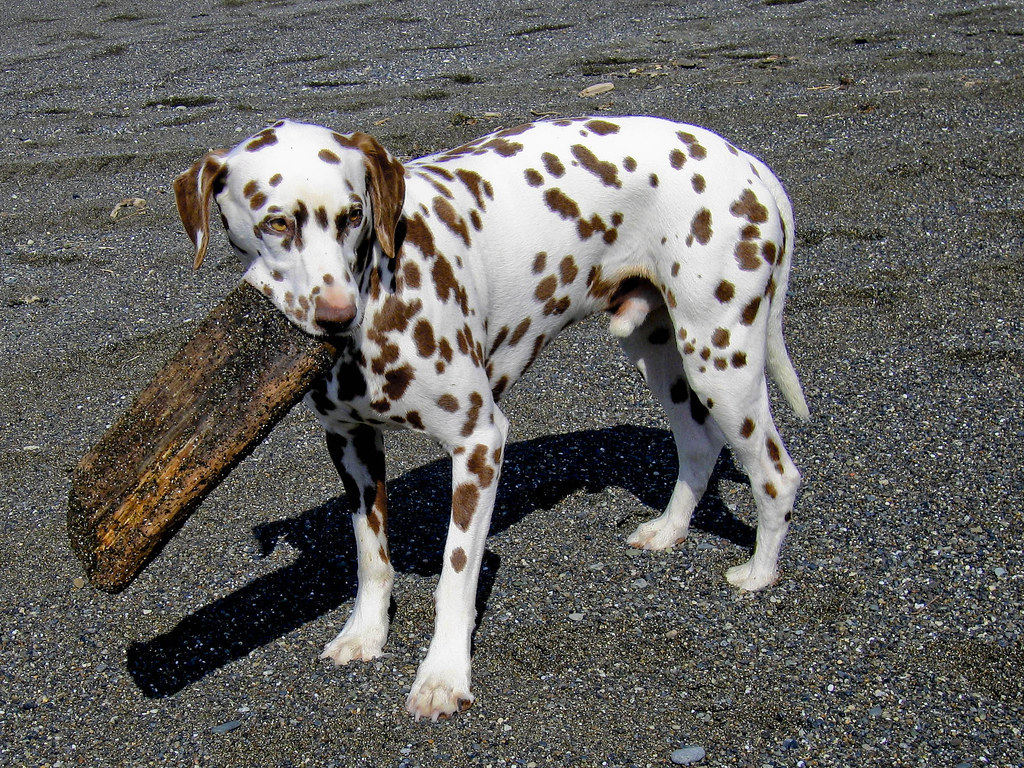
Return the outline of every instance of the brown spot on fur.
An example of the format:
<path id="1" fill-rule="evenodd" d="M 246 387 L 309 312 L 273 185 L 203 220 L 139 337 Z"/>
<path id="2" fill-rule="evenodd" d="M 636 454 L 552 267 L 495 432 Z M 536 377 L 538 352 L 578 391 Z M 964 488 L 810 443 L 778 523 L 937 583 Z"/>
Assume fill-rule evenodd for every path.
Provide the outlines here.
<path id="1" fill-rule="evenodd" d="M 545 270 L 547 255 L 545 252 L 540 252 L 535 256 L 532 268 L 533 274 L 540 274 Z"/>
<path id="2" fill-rule="evenodd" d="M 562 284 L 567 285 L 573 282 L 576 278 L 578 274 L 578 269 L 573 258 L 570 254 L 562 260 L 559 266 L 559 271 Z"/>
<path id="3" fill-rule="evenodd" d="M 413 337 L 416 344 L 418 354 L 422 357 L 427 358 L 432 357 L 436 350 L 436 341 L 434 335 L 432 323 L 425 319 L 420 319 L 415 325 L 413 333 Z"/>
<path id="4" fill-rule="evenodd" d="M 477 444 L 467 461 L 467 467 L 470 472 L 478 477 L 481 488 L 488 488 L 494 480 L 495 472 L 488 462 L 487 456 L 489 447 L 484 444 Z"/>
<path id="5" fill-rule="evenodd" d="M 490 191 L 490 184 L 482 181 L 480 174 L 469 170 L 460 169 L 455 172 L 456 177 L 460 180 L 473 195 L 478 207 L 482 210 L 487 210 L 483 193 L 487 192 L 489 197 L 494 197 Z"/>
<path id="6" fill-rule="evenodd" d="M 693 134 L 680 131 L 677 135 L 683 143 L 687 145 L 688 152 L 693 159 L 700 160 L 705 158 L 707 154 L 706 149 L 701 145 Z"/>
<path id="7" fill-rule="evenodd" d="M 686 154 L 677 148 L 671 150 L 669 156 L 669 160 L 672 167 L 677 170 L 682 168 L 686 161 Z"/>
<path id="8" fill-rule="evenodd" d="M 756 271 L 763 263 L 757 254 L 758 251 L 756 243 L 749 240 L 744 240 L 737 244 L 735 250 L 735 258 L 741 270 L 748 271 Z"/>
<path id="9" fill-rule="evenodd" d="M 531 324 L 531 317 L 526 317 L 517 325 L 509 340 L 509 346 L 516 346 L 527 332 Z"/>
<path id="10" fill-rule="evenodd" d="M 761 297 L 754 297 L 744 308 L 741 315 L 741 323 L 744 325 L 752 325 L 755 320 L 761 301 Z"/>
<path id="11" fill-rule="evenodd" d="M 371 510 L 366 515 L 367 523 L 375 535 L 379 535 L 381 528 L 381 522 L 375 512 Z"/>
<path id="12" fill-rule="evenodd" d="M 417 299 L 407 302 L 393 295 L 389 295 L 385 299 L 380 309 L 375 315 L 372 330 L 377 333 L 400 332 L 405 332 L 409 322 L 422 308 L 422 301 Z"/>
<path id="13" fill-rule="evenodd" d="M 558 214 L 565 219 L 577 219 L 580 215 L 580 210 L 578 205 L 574 200 L 570 198 L 558 188 L 550 188 L 544 194 L 544 198 L 547 205 L 551 211 Z"/>
<path id="14" fill-rule="evenodd" d="M 720 348 L 726 348 L 729 344 L 730 338 L 730 334 L 728 330 L 724 328 L 717 328 L 712 335 L 712 342 L 715 347 Z"/>
<path id="15" fill-rule="evenodd" d="M 742 424 L 741 429 L 741 436 L 745 438 L 749 438 L 753 433 L 755 428 L 755 424 L 753 420 L 749 418 L 745 418 Z"/>
<path id="16" fill-rule="evenodd" d="M 447 362 L 449 363 L 453 360 L 454 351 L 450 343 L 447 338 L 441 338 L 438 342 L 438 348 L 440 356 Z"/>
<path id="17" fill-rule="evenodd" d="M 535 297 L 542 302 L 552 297 L 557 287 L 558 281 L 554 275 L 549 275 L 542 280 L 537 286 L 535 292 Z"/>
<path id="18" fill-rule="evenodd" d="M 766 447 L 770 457 L 773 462 L 780 462 L 781 458 L 781 450 L 779 445 L 773 438 L 769 437 L 766 440 Z"/>
<path id="19" fill-rule="evenodd" d="M 747 362 L 747 358 L 746 353 L 742 352 L 737 352 L 732 355 L 731 361 L 732 367 L 738 368 L 746 366 Z"/>
<path id="20" fill-rule="evenodd" d="M 777 497 L 777 490 L 773 483 L 767 481 L 764 486 L 764 490 L 767 495 L 773 499 Z"/>
<path id="21" fill-rule="evenodd" d="M 414 262 L 410 260 L 403 260 L 402 269 L 402 276 L 406 287 L 412 289 L 419 289 L 421 286 L 421 274 L 419 266 Z"/>
<path id="22" fill-rule="evenodd" d="M 448 412 L 453 413 L 459 411 L 459 401 L 453 395 L 446 393 L 439 397 L 437 403 L 440 408 Z"/>
<path id="23" fill-rule="evenodd" d="M 319 159 L 329 164 L 340 164 L 340 157 L 332 151 L 328 149 L 321 149 L 318 154 Z"/>
<path id="24" fill-rule="evenodd" d="M 467 556 L 463 548 L 459 547 L 452 551 L 450 559 L 451 564 L 456 573 L 461 573 L 467 564 Z"/>
<path id="25" fill-rule="evenodd" d="M 524 176 L 527 182 L 530 186 L 537 187 L 541 186 L 544 180 L 542 174 L 536 170 L 531 168 L 524 171 Z"/>
<path id="26" fill-rule="evenodd" d="M 716 299 L 721 303 L 727 303 L 734 297 L 735 291 L 735 286 L 729 281 L 722 280 L 719 284 L 714 293 Z"/>
<path id="27" fill-rule="evenodd" d="M 462 436 L 467 437 L 475 430 L 480 411 L 483 404 L 483 398 L 478 392 L 472 392 L 469 397 L 471 405 L 467 412 L 467 419 L 461 431 Z"/>
<path id="28" fill-rule="evenodd" d="M 437 195 L 433 201 L 433 210 L 449 230 L 460 237 L 466 246 L 470 245 L 471 241 L 466 221 L 458 214 L 450 202 L 443 197 Z"/>
<path id="29" fill-rule="evenodd" d="M 275 173 L 269 180 L 270 186 L 275 187 L 279 185 L 283 180 L 283 176 L 279 173 Z"/>
<path id="30" fill-rule="evenodd" d="M 583 168 L 601 180 L 603 185 L 615 188 L 621 188 L 621 182 L 618 178 L 618 170 L 614 163 L 599 160 L 593 152 L 584 145 L 578 144 L 571 147 L 572 154 L 579 162 Z"/>
<path id="31" fill-rule="evenodd" d="M 694 217 L 691 224 L 691 232 L 695 238 L 701 245 L 705 245 L 710 241 L 712 234 L 711 224 L 712 218 L 710 210 L 706 208 L 702 208 Z"/>
<path id="32" fill-rule="evenodd" d="M 454 296 L 461 306 L 464 315 L 468 313 L 468 296 L 464 287 L 460 285 L 455 276 L 450 263 L 443 256 L 438 255 L 431 271 L 431 276 L 433 280 L 438 298 L 444 303 L 448 302 L 450 298 Z"/>
<path id="33" fill-rule="evenodd" d="M 246 144 L 245 149 L 248 152 L 254 152 L 277 143 L 276 132 L 271 128 L 267 128 L 257 134 Z"/>
<path id="34" fill-rule="evenodd" d="M 510 141 L 500 136 L 499 136 L 481 145 L 481 149 L 485 151 L 490 150 L 495 152 L 502 157 L 511 157 L 519 153 L 523 148 L 522 144 Z M 507 135 L 516 135 L 504 132 Z"/>
<path id="35" fill-rule="evenodd" d="M 476 510 L 479 499 L 479 489 L 475 483 L 462 483 L 453 490 L 452 519 L 458 528 L 464 532 L 469 528 Z"/>
<path id="36" fill-rule="evenodd" d="M 509 377 L 507 375 L 503 375 L 494 385 L 492 388 L 492 398 L 496 401 L 498 401 L 510 383 Z"/>
<path id="37" fill-rule="evenodd" d="M 695 174 L 692 178 L 691 182 L 694 190 L 696 192 L 699 194 L 704 192 L 706 188 L 706 182 L 704 177 L 699 174 Z"/>
<path id="38" fill-rule="evenodd" d="M 736 201 L 730 206 L 730 211 L 734 216 L 745 218 L 750 222 L 756 224 L 763 223 L 768 220 L 768 211 L 766 207 L 759 202 L 757 197 L 752 190 L 746 189 Z"/>
<path id="39" fill-rule="evenodd" d="M 585 125 L 586 128 L 601 136 L 617 133 L 620 129 L 617 124 L 607 121 L 599 119 L 591 119 Z"/>
<path id="40" fill-rule="evenodd" d="M 428 258 L 436 256 L 437 252 L 433 236 L 422 215 L 419 213 L 410 218 L 406 219 L 406 232 L 405 241 L 411 244 L 422 252 Z"/>
<path id="41" fill-rule="evenodd" d="M 777 256 L 777 247 L 772 241 L 765 241 L 762 245 L 761 254 L 765 261 L 770 264 L 774 264 Z"/>
<path id="42" fill-rule="evenodd" d="M 541 158 L 548 173 L 555 178 L 559 178 L 565 174 L 565 168 L 564 166 L 557 156 L 549 152 L 545 152 Z"/>
<path id="43" fill-rule="evenodd" d="M 656 188 L 659 184 L 659 180 L 657 174 L 651 173 L 649 177 L 649 182 L 650 186 Z"/>

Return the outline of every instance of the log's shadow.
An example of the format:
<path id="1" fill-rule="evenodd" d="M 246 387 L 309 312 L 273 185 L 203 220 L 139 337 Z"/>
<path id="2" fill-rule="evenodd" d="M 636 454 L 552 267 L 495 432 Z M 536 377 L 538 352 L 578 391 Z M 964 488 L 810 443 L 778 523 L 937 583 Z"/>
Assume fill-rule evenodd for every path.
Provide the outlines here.
<path id="1" fill-rule="evenodd" d="M 184 617 L 173 629 L 146 642 L 133 643 L 128 650 L 127 669 L 143 693 L 151 698 L 171 695 L 222 666 L 332 610 L 355 596 L 356 576 L 348 503 L 341 496 L 298 516 L 258 526 L 253 532 L 266 556 L 282 538 L 301 552 L 294 562 Z M 630 492 L 656 516 L 667 504 L 676 476 L 676 458 L 671 434 L 666 430 L 621 426 L 522 441 L 507 447 L 491 531 L 507 529 L 538 508 L 550 508 L 580 488 L 595 493 L 614 485 Z M 389 526 L 392 562 L 397 571 L 429 576 L 439 574 L 450 509 L 450 461 L 445 458 L 417 468 L 389 483 Z M 752 548 L 755 535 L 751 527 L 733 517 L 717 495 L 720 479 L 747 481 L 725 450 L 716 467 L 707 491 L 694 515 L 692 526 L 720 536 L 739 546 Z M 500 560 L 488 551 L 481 576 L 477 615 L 482 617 Z"/>

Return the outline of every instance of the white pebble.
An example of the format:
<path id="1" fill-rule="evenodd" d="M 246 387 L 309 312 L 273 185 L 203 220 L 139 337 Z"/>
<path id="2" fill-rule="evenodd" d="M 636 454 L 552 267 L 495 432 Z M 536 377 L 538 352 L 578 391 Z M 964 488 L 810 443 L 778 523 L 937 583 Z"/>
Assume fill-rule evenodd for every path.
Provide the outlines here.
<path id="1" fill-rule="evenodd" d="M 691 746 L 682 747 L 674 751 L 670 757 L 671 762 L 676 765 L 689 765 L 700 761 L 704 759 L 706 755 L 705 751 L 701 746 Z"/>

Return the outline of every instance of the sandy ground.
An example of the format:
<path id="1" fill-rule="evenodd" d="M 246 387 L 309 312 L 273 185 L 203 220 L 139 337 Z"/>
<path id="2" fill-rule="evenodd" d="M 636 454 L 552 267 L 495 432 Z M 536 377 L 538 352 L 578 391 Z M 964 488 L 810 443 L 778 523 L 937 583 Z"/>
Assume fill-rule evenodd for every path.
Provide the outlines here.
<path id="1" fill-rule="evenodd" d="M 1024 14 L 1019 3 L 710 0 L 483 4 L 159 0 L 144 4 L 94 0 L 3 4 L 0 94 L 0 527 L 0 765 L 266 766 L 665 765 L 679 746 L 700 745 L 710 766 L 1019 766 L 1024 764 L 1024 553 L 1021 392 L 1024 222 Z M 481 593 L 474 666 L 476 705 L 445 724 L 413 723 L 402 704 L 429 636 L 446 510 L 447 467 L 427 440 L 397 434 L 389 443 L 397 609 L 385 658 L 337 670 L 316 658 L 349 611 L 355 586 L 345 502 L 313 419 L 298 410 L 222 485 L 134 585 L 114 598 L 85 587 L 65 536 L 66 497 L 72 466 L 240 275 L 223 239 L 197 274 L 174 210 L 169 181 L 208 148 L 230 145 L 284 115 L 372 133 L 403 158 L 454 145 L 475 135 L 545 115 L 650 113 L 705 125 L 766 160 L 789 187 L 800 233 L 787 313 L 787 340 L 816 418 L 803 426 L 778 402 L 778 423 L 806 480 L 775 588 L 741 596 L 723 581 L 724 569 L 748 557 L 753 505 L 742 474 L 724 456 L 688 541 L 670 553 L 639 553 L 624 546 L 624 536 L 666 502 L 674 465 L 663 417 L 596 318 L 565 333 L 504 403 L 514 427 Z M 578 93 L 605 81 L 615 90 L 589 99 Z"/>

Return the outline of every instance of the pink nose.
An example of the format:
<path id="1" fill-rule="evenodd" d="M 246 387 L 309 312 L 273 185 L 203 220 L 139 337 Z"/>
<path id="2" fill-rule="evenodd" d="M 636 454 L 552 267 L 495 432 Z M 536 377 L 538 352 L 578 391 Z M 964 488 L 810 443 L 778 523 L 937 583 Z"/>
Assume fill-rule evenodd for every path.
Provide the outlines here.
<path id="1" fill-rule="evenodd" d="M 356 309 L 353 303 L 336 298 L 321 295 L 316 297 L 315 302 L 314 320 L 318 326 L 331 335 L 343 333 L 350 325 L 356 314 Z"/>

